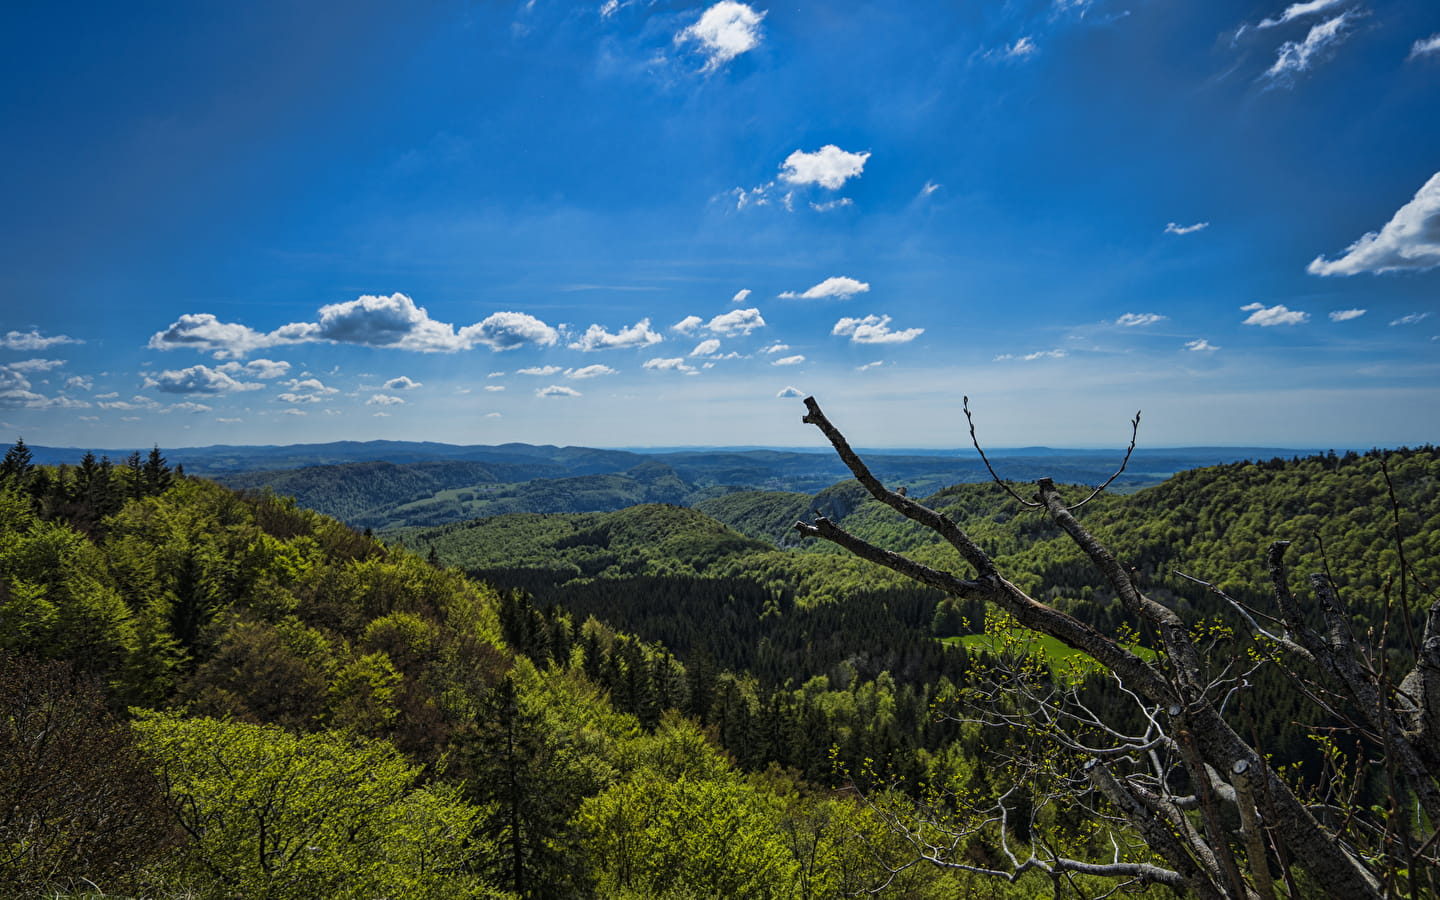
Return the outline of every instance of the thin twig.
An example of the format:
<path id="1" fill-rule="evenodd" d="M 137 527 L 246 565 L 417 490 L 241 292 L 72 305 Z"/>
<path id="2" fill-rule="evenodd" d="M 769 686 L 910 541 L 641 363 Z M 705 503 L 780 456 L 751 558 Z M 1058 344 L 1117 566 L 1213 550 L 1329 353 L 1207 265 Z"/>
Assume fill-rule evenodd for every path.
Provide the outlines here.
<path id="1" fill-rule="evenodd" d="M 1026 500 L 1018 495 L 1007 482 L 1001 479 L 995 471 L 978 441 L 972 415 L 968 407 L 968 395 L 963 397 L 962 408 L 969 424 L 969 430 L 973 444 L 982 459 L 994 481 L 1004 489 L 1013 498 L 1025 507 L 1036 508 L 1042 506 L 1039 502 Z"/>
<path id="2" fill-rule="evenodd" d="M 1069 507 L 1073 511 L 1091 501 L 1103 491 L 1121 475 L 1125 470 L 1136 446 L 1136 442 L 1138 435 L 1138 426 L 1140 422 L 1141 412 L 1137 411 L 1136 416 L 1131 420 L 1132 428 L 1132 436 L 1125 455 L 1119 468 L 1105 482 L 1094 489 L 1090 496 L 1079 502 Z"/>

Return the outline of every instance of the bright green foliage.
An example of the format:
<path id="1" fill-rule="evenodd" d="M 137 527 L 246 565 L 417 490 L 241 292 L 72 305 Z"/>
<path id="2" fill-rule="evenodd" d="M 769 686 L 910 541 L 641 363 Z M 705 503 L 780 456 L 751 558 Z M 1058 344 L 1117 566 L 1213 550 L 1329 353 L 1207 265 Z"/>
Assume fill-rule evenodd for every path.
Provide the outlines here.
<path id="1" fill-rule="evenodd" d="M 452 787 L 415 788 L 418 771 L 385 743 L 326 733 L 297 736 L 276 727 L 147 713 L 134 726 L 144 748 L 155 757 L 169 788 L 171 807 L 190 839 L 179 851 L 165 873 L 203 897 L 325 898 L 453 898 L 495 896 L 466 867 L 476 851 L 474 831 L 480 810 L 461 801 Z"/>

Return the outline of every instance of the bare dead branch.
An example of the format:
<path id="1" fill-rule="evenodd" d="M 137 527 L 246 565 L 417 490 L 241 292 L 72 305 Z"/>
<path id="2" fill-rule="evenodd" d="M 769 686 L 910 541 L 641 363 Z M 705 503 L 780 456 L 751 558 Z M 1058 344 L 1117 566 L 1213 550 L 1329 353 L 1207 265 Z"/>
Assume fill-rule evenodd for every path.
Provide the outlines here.
<path id="1" fill-rule="evenodd" d="M 974 446 L 981 458 L 995 483 L 1002 487 L 1010 496 L 1025 507 L 1037 508 L 1041 506 L 1039 502 L 1024 499 L 1010 487 L 1009 483 L 998 476 L 978 440 L 972 414 L 968 406 L 968 396 L 964 396 L 962 408 L 969 424 L 969 432 Z"/>
<path id="2" fill-rule="evenodd" d="M 1132 427 L 1132 436 L 1124 457 L 1119 467 L 1105 482 L 1094 488 L 1091 494 L 1081 501 L 1070 506 L 1071 511 L 1081 508 L 1100 494 L 1124 472 L 1135 449 L 1138 435 L 1138 428 L 1142 412 L 1138 411 L 1131 421 Z"/>

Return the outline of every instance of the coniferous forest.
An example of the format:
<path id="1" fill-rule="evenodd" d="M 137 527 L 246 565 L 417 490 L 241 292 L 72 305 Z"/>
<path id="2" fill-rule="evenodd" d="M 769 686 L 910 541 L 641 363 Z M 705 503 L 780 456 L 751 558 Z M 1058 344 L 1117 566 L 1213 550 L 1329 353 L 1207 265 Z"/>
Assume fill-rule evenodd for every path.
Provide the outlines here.
<path id="1" fill-rule="evenodd" d="M 972 713 L 981 686 L 1012 685 L 1016 698 L 1066 687 L 1103 721 L 1136 724 L 1127 690 L 1059 644 L 1034 640 L 1007 618 L 792 531 L 794 520 L 822 515 L 860 537 L 940 570 L 965 571 L 957 550 L 844 481 L 817 493 L 726 493 L 687 507 L 647 503 L 599 513 L 518 513 L 370 535 L 268 490 L 236 490 L 178 471 L 161 452 L 43 467 L 17 442 L 0 463 L 0 884 L 8 896 L 121 897 L 903 898 L 1176 895 L 1148 866 L 1168 864 L 1103 799 L 1074 803 L 1035 787 L 1012 725 L 1020 704 L 989 716 Z M 1286 539 L 1294 573 L 1325 572 L 1337 587 L 1343 629 L 1369 643 L 1385 671 L 1405 672 L 1417 659 L 1440 578 L 1440 454 L 1429 448 L 1257 461 L 1191 470 L 1129 495 L 1101 494 L 1078 515 L 1145 589 L 1222 657 L 1252 661 L 1224 714 L 1334 816 L 1376 808 L 1402 838 L 1426 832 L 1424 799 L 1385 782 L 1393 767 L 1368 750 L 1343 704 L 1316 707 L 1245 619 L 1275 612 L 1265 548 Z M 1029 594 L 1163 665 L 1165 648 L 1051 520 L 989 482 L 944 488 L 923 501 L 961 527 Z M 1312 897 L 1318 889 L 1306 862 L 1241 840 L 1256 830 L 1200 803 L 1170 827 L 1231 832 L 1241 867 L 1274 869 L 1269 896 Z M 1434 896 L 1433 847 L 1409 846 L 1410 869 L 1388 868 L 1384 888 L 1392 896 Z M 1013 863 L 1030 859 L 1092 859 L 1130 866 L 1130 877 Z M 960 821 L 982 807 L 1005 815 Z"/>

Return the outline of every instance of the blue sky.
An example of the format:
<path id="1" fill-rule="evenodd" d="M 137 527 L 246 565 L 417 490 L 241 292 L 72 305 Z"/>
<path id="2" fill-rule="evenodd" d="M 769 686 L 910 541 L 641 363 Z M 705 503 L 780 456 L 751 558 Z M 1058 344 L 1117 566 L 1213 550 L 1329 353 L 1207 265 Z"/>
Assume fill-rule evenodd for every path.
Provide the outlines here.
<path id="1" fill-rule="evenodd" d="M 798 397 L 813 393 L 858 445 L 952 447 L 967 443 L 960 398 L 967 393 L 990 445 L 1122 446 L 1133 411 L 1143 408 L 1142 445 L 1370 446 L 1436 441 L 1440 391 L 1440 3 L 1371 1 L 1059 0 L 952 3 L 405 2 L 257 3 L 35 4 L 11 14 L 0 43 L 1 191 L 0 430 L 36 444 L 114 447 L 389 439 L 628 446 L 816 444 Z"/>

